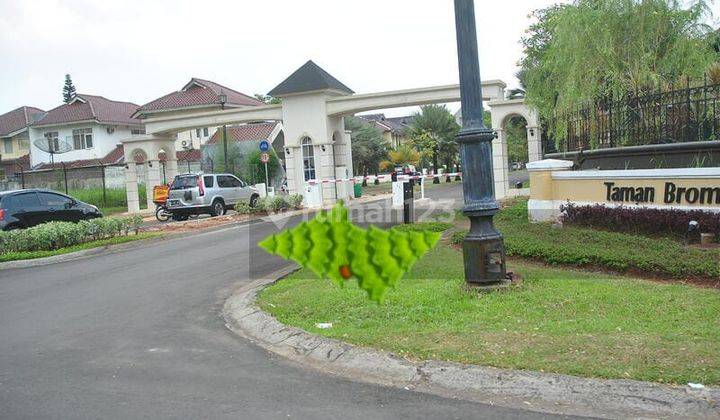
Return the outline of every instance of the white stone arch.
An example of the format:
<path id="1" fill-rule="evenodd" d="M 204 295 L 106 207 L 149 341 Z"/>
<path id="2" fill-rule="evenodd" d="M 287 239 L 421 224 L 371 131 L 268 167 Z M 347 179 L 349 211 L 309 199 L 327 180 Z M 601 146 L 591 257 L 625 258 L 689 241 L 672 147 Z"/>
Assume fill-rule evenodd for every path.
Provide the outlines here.
<path id="1" fill-rule="evenodd" d="M 518 99 L 494 101 L 489 103 L 493 129 L 498 132 L 498 139 L 506 142 L 504 130 L 505 124 L 509 118 L 516 116 L 524 118 L 527 123 L 528 159 L 530 162 L 542 159 L 541 138 L 541 133 L 539 117 L 535 109 L 526 105 L 524 98 Z"/>
<path id="2" fill-rule="evenodd" d="M 168 182 L 173 179 L 177 171 L 177 163 L 175 151 L 175 144 L 176 136 L 139 135 L 122 141 L 124 152 L 127 202 L 129 212 L 135 213 L 140 211 L 140 207 L 138 191 L 137 166 L 136 156 L 142 156 L 146 170 L 146 201 L 148 210 L 154 210 L 153 196 L 152 192 L 154 187 L 163 183 L 160 155 L 164 152 L 166 157 L 164 165 L 165 177 Z"/>

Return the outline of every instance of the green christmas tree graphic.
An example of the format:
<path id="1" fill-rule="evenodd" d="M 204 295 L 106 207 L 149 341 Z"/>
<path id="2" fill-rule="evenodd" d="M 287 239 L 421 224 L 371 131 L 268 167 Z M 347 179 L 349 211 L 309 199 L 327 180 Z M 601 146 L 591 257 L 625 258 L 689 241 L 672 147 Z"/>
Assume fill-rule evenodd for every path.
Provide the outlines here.
<path id="1" fill-rule="evenodd" d="M 407 272 L 418 259 L 437 244 L 441 234 L 436 232 L 384 230 L 372 226 L 366 230 L 353 225 L 348 218 L 348 212 L 341 201 L 330 212 L 321 212 L 312 220 L 304 222 L 293 228 L 270 236 L 260 242 L 258 245 L 270 253 L 296 262 L 300 265 L 308 268 L 320 277 L 330 279 L 342 287 L 347 279 L 356 278 L 360 287 L 367 292 L 370 299 L 377 302 L 381 302 L 388 288 L 394 287 L 399 279 Z"/>

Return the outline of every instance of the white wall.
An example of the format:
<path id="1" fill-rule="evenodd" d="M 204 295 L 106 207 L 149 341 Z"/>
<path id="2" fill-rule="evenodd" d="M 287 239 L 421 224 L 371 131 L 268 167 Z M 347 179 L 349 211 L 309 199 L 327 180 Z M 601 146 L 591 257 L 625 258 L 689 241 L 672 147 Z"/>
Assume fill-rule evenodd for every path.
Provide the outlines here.
<path id="1" fill-rule="evenodd" d="M 89 149 L 75 150 L 61 154 L 56 154 L 54 157 L 55 162 L 66 162 L 84 159 L 101 159 L 117 147 L 123 138 L 128 138 L 132 136 L 130 127 L 124 126 L 110 126 L 115 128 L 112 133 L 108 133 L 106 125 L 94 123 L 86 123 L 82 124 L 71 124 L 60 126 L 30 128 L 31 158 L 31 164 L 33 167 L 41 163 L 48 163 L 52 160 L 50 154 L 39 149 L 32 143 L 38 139 L 44 139 L 44 133 L 49 132 L 58 132 L 58 139 L 67 141 L 73 147 L 72 133 L 73 129 L 92 128 L 93 140 L 93 147 Z"/>
<path id="2" fill-rule="evenodd" d="M 197 134 L 195 129 L 190 130 L 181 132 L 177 134 L 176 151 L 184 150 L 184 147 L 182 146 L 182 142 L 185 141 L 187 146 L 193 145 L 191 146 L 195 149 L 198 149 L 208 141 L 214 134 L 218 129 L 218 127 L 208 127 L 208 136 L 203 136 L 203 130 L 204 129 L 200 128 L 200 138 L 197 137 Z"/>

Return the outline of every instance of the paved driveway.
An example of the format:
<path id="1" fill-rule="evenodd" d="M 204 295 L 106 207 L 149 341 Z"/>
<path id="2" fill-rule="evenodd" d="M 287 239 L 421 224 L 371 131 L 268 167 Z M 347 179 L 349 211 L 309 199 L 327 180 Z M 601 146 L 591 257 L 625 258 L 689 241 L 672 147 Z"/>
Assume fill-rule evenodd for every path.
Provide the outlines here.
<path id="1" fill-rule="evenodd" d="M 0 271 L 0 418 L 116 418 L 120 419 L 139 418 L 355 419 L 539 418 L 543 416 L 520 410 L 511 410 L 379 386 L 357 383 L 303 368 L 271 354 L 226 330 L 221 314 L 222 305 L 233 289 L 259 276 L 265 276 L 287 263 L 262 253 L 254 244 L 275 229 L 273 223 L 259 222 L 141 246 L 132 249 L 43 267 Z"/>

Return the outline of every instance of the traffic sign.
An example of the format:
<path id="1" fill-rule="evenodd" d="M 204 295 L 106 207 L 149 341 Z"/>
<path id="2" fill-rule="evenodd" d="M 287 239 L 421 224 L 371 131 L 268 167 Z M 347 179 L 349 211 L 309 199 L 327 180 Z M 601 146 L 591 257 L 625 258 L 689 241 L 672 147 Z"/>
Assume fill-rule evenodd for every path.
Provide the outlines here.
<path id="1" fill-rule="evenodd" d="M 262 163 L 266 163 L 269 162 L 269 154 L 267 153 L 261 153 L 261 161 Z"/>
<path id="2" fill-rule="evenodd" d="M 259 144 L 259 149 L 263 152 L 267 152 L 270 148 L 270 143 L 266 140 L 262 140 Z"/>

